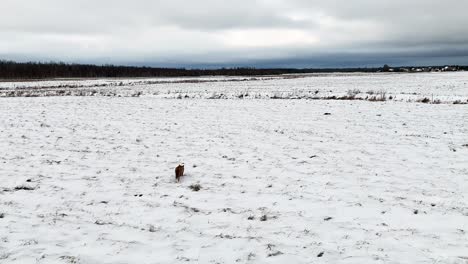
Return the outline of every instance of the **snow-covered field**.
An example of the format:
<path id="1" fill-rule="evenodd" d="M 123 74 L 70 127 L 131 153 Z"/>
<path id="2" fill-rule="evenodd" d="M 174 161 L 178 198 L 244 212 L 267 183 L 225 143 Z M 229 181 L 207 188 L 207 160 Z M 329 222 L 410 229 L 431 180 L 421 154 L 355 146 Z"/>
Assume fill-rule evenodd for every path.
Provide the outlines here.
<path id="1" fill-rule="evenodd" d="M 382 90 L 401 97 L 406 92 L 464 100 L 468 98 L 468 73 L 410 75 L 354 75 L 247 81 L 135 85 L 134 89 L 152 92 L 140 97 L 74 97 L 0 98 L 0 263 L 361 263 L 468 263 L 468 106 L 460 104 L 427 104 L 394 100 L 375 102 L 355 100 L 288 100 L 250 99 L 205 100 L 203 96 L 180 100 L 154 95 L 154 91 L 188 94 L 243 92 L 267 94 L 319 90 L 345 94 L 349 89 Z M 186 175 L 179 184 L 174 181 L 174 167 L 184 161 Z M 198 191 L 191 190 L 196 183 L 202 188 Z M 114 88 L 118 92 L 132 90 Z"/>
<path id="2" fill-rule="evenodd" d="M 347 99 L 369 100 L 383 96 L 388 100 L 406 102 L 410 101 L 415 102 L 425 100 L 429 103 L 468 103 L 468 72 L 445 72 L 443 73 L 429 73 L 407 74 L 395 73 L 391 74 L 383 73 L 364 74 L 360 73 L 342 74 L 315 74 L 251 77 L 219 77 L 183 78 L 127 79 L 80 80 L 61 80 L 34 82 L 0 82 L 0 97 L 74 96 L 95 96 L 148 97 L 170 99 L 180 98 L 191 99 L 332 99 Z"/>

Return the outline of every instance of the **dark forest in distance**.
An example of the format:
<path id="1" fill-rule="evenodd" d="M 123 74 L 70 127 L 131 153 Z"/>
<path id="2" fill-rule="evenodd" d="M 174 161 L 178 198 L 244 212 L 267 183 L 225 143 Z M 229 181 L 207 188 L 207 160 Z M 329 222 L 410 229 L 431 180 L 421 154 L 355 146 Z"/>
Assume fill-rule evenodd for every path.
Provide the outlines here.
<path id="1" fill-rule="evenodd" d="M 310 73 L 355 72 L 376 72 L 389 71 L 400 72 L 423 71 L 443 70 L 444 66 L 422 67 L 397 67 L 391 68 L 386 65 L 384 67 L 376 68 L 308 68 L 304 69 L 284 68 L 273 68 L 269 69 L 244 67 L 212 69 L 163 68 L 145 67 L 83 64 L 72 64 L 49 62 L 50 63 L 33 62 L 21 63 L 10 61 L 0 60 L 0 79 L 9 80 L 40 79 L 65 78 L 113 78 L 136 77 L 187 77 L 191 76 L 195 77 L 200 76 L 240 76 L 269 75 Z M 468 70 L 468 66 L 453 66 L 449 69 L 458 70 Z"/>

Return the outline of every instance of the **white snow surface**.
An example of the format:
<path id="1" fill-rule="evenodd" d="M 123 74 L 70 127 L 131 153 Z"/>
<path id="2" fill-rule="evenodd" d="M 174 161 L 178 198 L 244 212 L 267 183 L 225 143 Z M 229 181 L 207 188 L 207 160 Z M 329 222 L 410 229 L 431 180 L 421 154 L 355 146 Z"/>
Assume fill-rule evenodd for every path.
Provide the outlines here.
<path id="1" fill-rule="evenodd" d="M 74 87 L 78 87 L 85 86 L 83 87 L 104 86 L 118 86 L 122 85 L 127 86 L 131 86 L 142 85 L 150 83 L 154 83 L 156 84 L 161 83 L 165 84 L 169 83 L 179 83 L 199 81 L 200 82 L 214 82 L 230 80 L 235 80 L 268 79 L 279 78 L 278 76 L 260 77 L 224 76 L 206 76 L 204 77 L 170 77 L 148 78 L 96 78 L 98 79 L 63 78 L 48 80 L 44 80 L 8 81 L 8 80 L 0 82 L 0 89 L 10 89 L 45 88 Z"/>
<path id="2" fill-rule="evenodd" d="M 192 99 L 182 100 L 153 97 L 65 97 L 0 98 L 0 263 L 345 263 L 468 263 L 468 105 L 426 104 L 403 101 L 370 102 L 366 101 L 233 99 L 221 100 Z M 402 78 L 420 78 L 434 89 L 428 92 L 421 86 L 422 93 L 467 96 L 466 87 L 461 85 L 467 73 L 442 75 L 398 75 Z M 174 168 L 181 162 L 185 163 L 185 175 L 180 183 L 175 182 Z M 339 79 L 330 79 L 329 86 L 355 89 Z M 401 91 L 405 85 L 414 90 L 416 81 L 394 81 Z M 280 87 L 291 79 L 264 81 Z M 307 89 L 308 77 L 292 80 Z M 200 91 L 214 87 L 214 83 L 197 84 Z M 422 76 L 439 76 L 437 85 Z M 370 85 L 366 87 L 389 88 L 389 83 Z M 348 78 L 375 78 L 372 74 Z M 196 183 L 202 188 L 198 191 L 191 190 Z"/>
<path id="3" fill-rule="evenodd" d="M 27 96 L 116 96 L 122 97 L 141 96 L 169 99 L 179 98 L 186 99 L 324 99 L 347 96 L 351 93 L 355 99 L 368 99 L 379 94 L 384 94 L 387 99 L 395 101 L 414 102 L 426 99 L 438 103 L 468 103 L 468 72 L 444 72 L 440 73 L 376 73 L 368 74 L 364 73 L 302 74 L 255 77 L 225 77 L 175 78 L 131 79 L 77 80 L 61 80 L 30 82 L 0 82 L 0 97 Z"/>

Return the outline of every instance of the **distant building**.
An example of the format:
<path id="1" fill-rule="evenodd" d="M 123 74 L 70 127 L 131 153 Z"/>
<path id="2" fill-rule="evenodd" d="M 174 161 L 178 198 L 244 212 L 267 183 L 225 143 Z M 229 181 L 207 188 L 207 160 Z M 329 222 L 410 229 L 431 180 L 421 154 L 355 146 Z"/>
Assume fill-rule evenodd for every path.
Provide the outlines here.
<path id="1" fill-rule="evenodd" d="M 445 66 L 443 69 L 443 71 L 458 71 L 458 67 L 456 66 Z"/>

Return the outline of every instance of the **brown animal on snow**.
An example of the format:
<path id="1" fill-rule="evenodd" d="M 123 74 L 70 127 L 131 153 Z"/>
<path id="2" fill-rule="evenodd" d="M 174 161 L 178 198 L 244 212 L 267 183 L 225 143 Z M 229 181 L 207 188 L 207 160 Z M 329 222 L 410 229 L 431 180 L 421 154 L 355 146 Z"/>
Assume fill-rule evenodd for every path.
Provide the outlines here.
<path id="1" fill-rule="evenodd" d="M 184 174 L 184 163 L 182 163 L 178 165 L 175 169 L 175 173 L 176 181 L 179 182 L 180 180 L 180 176 L 181 178 Z"/>

